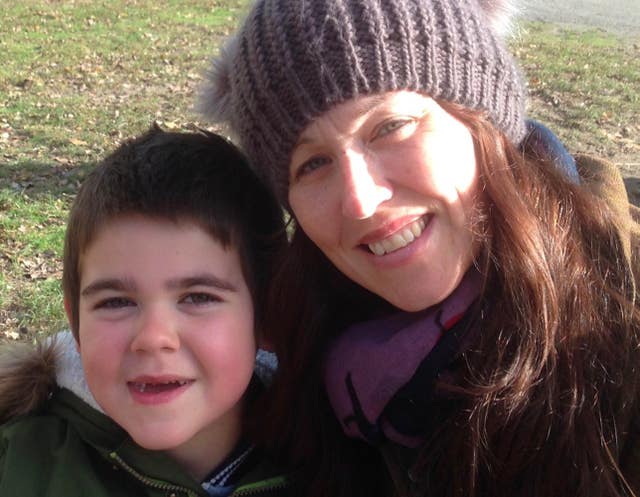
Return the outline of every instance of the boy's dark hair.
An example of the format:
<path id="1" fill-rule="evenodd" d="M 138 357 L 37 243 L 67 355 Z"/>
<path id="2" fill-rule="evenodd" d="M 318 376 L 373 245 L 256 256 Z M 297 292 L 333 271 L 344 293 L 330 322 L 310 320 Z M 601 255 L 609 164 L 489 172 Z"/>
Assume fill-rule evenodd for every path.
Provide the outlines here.
<path id="1" fill-rule="evenodd" d="M 227 140 L 215 134 L 202 130 L 191 133 L 165 132 L 155 125 L 146 133 L 124 143 L 98 165 L 83 183 L 71 208 L 65 239 L 63 278 L 64 296 L 70 312 L 70 324 L 74 336 L 78 339 L 81 257 L 106 223 L 124 215 L 137 214 L 157 219 L 195 222 L 225 247 L 232 246 L 238 251 L 243 274 L 252 295 L 256 316 L 256 330 L 260 325 L 267 284 L 271 277 L 273 262 L 277 253 L 286 243 L 282 212 L 275 198 L 262 184 L 250 169 L 244 156 Z"/>

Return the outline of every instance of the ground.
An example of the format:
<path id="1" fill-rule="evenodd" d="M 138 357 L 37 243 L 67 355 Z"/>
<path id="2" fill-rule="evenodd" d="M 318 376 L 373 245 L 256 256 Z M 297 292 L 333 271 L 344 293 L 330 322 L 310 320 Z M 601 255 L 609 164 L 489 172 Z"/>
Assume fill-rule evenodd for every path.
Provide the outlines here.
<path id="1" fill-rule="evenodd" d="M 560 2 L 552 2 L 548 0 L 523 0 L 522 5 L 522 15 L 526 20 L 549 22 L 560 26 L 565 25 L 572 29 L 599 29 L 619 36 L 627 42 L 630 50 L 640 57 L 640 3 L 636 0 L 564 0 Z M 625 179 L 630 198 L 638 206 L 640 202 L 640 122 L 625 122 L 620 126 L 611 126 L 611 123 L 603 122 L 603 127 L 610 128 L 604 132 L 612 139 L 598 143 L 579 138 L 572 141 L 572 149 L 593 153 L 610 158 L 618 165 Z M 547 116 L 554 113 L 549 110 L 549 99 L 539 92 L 532 95 L 531 104 L 531 114 Z M 551 98 L 551 107 L 576 105 L 576 102 L 554 102 Z M 581 99 L 580 94 L 575 94 L 575 101 Z M 635 93 L 640 93 L 640 88 L 635 88 Z"/>

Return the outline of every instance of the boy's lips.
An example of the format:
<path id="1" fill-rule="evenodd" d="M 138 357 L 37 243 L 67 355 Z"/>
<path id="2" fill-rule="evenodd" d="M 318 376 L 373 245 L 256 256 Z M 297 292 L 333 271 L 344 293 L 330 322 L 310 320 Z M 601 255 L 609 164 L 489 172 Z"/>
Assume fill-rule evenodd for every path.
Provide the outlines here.
<path id="1" fill-rule="evenodd" d="M 145 376 L 139 377 L 127 382 L 127 386 L 131 394 L 135 400 L 144 404 L 160 404 L 171 400 L 179 395 L 191 386 L 196 380 L 180 377 L 157 377 Z"/>

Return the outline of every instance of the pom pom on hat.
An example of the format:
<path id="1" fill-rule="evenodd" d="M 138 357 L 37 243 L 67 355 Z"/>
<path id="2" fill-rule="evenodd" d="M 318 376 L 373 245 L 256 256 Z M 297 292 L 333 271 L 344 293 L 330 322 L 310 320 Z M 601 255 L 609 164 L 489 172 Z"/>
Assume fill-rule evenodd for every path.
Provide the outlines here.
<path id="1" fill-rule="evenodd" d="M 512 33 L 513 29 L 513 21 L 518 11 L 518 9 L 514 2 L 509 0 L 478 0 L 479 5 L 486 14 L 488 19 L 490 22 L 495 33 L 500 36 L 504 37 Z"/>
<path id="2" fill-rule="evenodd" d="M 205 75 L 205 82 L 198 95 L 197 110 L 213 122 L 223 123 L 227 123 L 231 121 L 234 111 L 232 101 L 232 88 L 231 77 L 233 60 L 235 56 L 238 40 L 238 36 L 232 36 L 220 50 L 218 56 L 213 59 L 211 66 Z"/>

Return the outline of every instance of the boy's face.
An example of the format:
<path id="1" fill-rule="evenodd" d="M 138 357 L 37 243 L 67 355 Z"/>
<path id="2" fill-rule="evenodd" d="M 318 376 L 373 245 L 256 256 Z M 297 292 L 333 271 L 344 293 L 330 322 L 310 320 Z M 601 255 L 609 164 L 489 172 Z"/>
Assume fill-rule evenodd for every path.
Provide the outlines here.
<path id="1" fill-rule="evenodd" d="M 126 430 L 139 445 L 152 450 L 166 450 L 188 466 L 188 461 L 207 461 L 212 464 L 232 449 L 240 433 L 241 401 L 252 375 L 256 348 L 251 295 L 243 276 L 237 250 L 226 248 L 196 224 L 151 219 L 140 216 L 127 216 L 110 222 L 101 231 L 82 256 L 79 314 L 79 348 L 88 384 L 96 400 L 106 413 Z"/>

